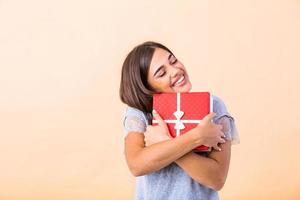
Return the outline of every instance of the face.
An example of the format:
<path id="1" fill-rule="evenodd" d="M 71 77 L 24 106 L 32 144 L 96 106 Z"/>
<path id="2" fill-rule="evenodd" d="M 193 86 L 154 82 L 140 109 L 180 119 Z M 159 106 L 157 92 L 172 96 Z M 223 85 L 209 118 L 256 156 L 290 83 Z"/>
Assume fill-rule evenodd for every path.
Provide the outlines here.
<path id="1" fill-rule="evenodd" d="M 149 70 L 148 77 L 148 82 L 153 89 L 157 92 L 187 92 L 191 90 L 191 84 L 187 73 L 183 64 L 172 54 L 165 50 L 160 48 L 156 48 L 152 58 Z"/>

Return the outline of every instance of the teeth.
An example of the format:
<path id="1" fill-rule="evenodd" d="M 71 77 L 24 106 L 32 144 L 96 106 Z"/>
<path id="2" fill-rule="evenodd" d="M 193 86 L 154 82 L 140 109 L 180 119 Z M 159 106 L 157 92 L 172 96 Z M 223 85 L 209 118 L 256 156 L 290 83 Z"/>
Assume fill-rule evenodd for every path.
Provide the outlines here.
<path id="1" fill-rule="evenodd" d="M 173 85 L 178 85 L 179 84 L 184 80 L 184 76 L 183 76 Z"/>

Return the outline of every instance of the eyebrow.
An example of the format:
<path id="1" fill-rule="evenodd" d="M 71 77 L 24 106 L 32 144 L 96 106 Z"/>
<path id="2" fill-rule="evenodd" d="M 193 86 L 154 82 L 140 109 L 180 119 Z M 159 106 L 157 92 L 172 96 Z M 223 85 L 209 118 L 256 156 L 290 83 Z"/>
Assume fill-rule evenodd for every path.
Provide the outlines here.
<path id="1" fill-rule="evenodd" d="M 165 65 L 161 65 L 155 72 L 153 76 L 155 76 L 164 66 Z M 173 54 L 170 53 L 168 57 L 168 60 L 170 60 L 170 58 L 171 58 Z"/>

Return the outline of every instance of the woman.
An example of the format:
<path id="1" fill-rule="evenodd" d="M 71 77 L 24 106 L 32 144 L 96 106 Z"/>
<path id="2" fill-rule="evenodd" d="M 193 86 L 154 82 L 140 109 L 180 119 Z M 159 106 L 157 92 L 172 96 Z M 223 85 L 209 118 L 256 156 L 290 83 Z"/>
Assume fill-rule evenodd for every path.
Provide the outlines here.
<path id="1" fill-rule="evenodd" d="M 132 50 L 128 55 L 123 63 L 120 88 L 120 97 L 123 102 L 128 105 L 124 116 L 125 140 L 125 155 L 128 166 L 133 175 L 137 177 L 136 184 L 136 193 L 135 198 L 139 200 L 157 200 L 178 199 L 182 200 L 197 199 L 218 199 L 218 195 L 217 191 L 223 187 L 226 179 L 230 161 L 231 144 L 239 142 L 234 122 L 234 120 L 227 111 L 225 105 L 221 99 L 213 95 L 213 113 L 208 115 L 193 129 L 179 137 L 172 138 L 165 123 L 156 112 L 152 113 L 152 94 L 158 92 L 187 92 L 191 90 L 191 84 L 186 70 L 184 66 L 174 55 L 168 48 L 161 44 L 154 42 L 145 42 Z M 200 145 L 212 147 L 212 151 L 208 153 L 196 153 L 191 150 Z M 151 122 L 153 115 L 159 122 L 159 126 L 151 126 Z"/>

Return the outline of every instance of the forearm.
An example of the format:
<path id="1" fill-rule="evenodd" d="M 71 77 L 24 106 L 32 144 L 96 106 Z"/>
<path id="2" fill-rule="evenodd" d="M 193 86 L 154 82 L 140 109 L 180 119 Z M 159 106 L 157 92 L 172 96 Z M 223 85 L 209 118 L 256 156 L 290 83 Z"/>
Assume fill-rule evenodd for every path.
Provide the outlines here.
<path id="1" fill-rule="evenodd" d="M 136 168 L 137 172 L 136 175 L 138 176 L 150 173 L 158 170 L 168 165 L 178 159 L 184 155 L 189 152 L 200 144 L 199 138 L 194 132 L 190 132 L 176 138 L 160 142 L 143 148 L 136 154 L 135 159 L 135 163 L 138 163 L 138 166 Z"/>
<path id="2" fill-rule="evenodd" d="M 217 163 L 216 160 L 202 156 L 200 156 L 193 152 L 190 152 L 187 154 L 175 161 L 177 165 L 178 165 L 186 172 L 195 180 L 203 185 L 204 185 L 213 189 L 217 190 L 216 183 L 221 182 L 220 177 L 221 177 L 219 173 L 220 173 L 218 161 Z"/>
<path id="3" fill-rule="evenodd" d="M 229 167 L 230 155 L 230 148 L 231 144 L 229 140 L 226 143 L 221 145 L 222 151 L 220 152 L 214 151 L 210 153 L 208 157 L 200 156 L 193 152 L 190 152 L 175 161 L 178 165 L 196 181 L 202 184 L 215 190 L 220 190 L 225 183 Z"/>

